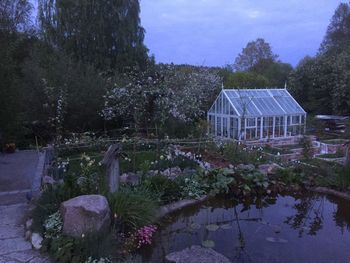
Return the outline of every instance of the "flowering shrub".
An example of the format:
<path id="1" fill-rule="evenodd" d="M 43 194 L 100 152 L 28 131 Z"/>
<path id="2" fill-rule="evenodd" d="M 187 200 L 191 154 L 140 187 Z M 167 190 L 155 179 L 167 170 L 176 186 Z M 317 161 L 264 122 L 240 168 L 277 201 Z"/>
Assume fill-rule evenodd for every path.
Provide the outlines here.
<path id="1" fill-rule="evenodd" d="M 81 168 L 80 175 L 77 182 L 79 186 L 82 193 L 85 194 L 89 194 L 98 192 L 98 176 L 96 172 L 96 161 L 84 153 L 81 157 L 80 168 Z"/>
<path id="2" fill-rule="evenodd" d="M 46 221 L 45 219 L 44 226 L 45 230 L 44 235 L 45 238 L 56 238 L 60 236 L 62 231 L 63 225 L 63 223 L 61 215 L 59 211 L 56 212 L 48 217 Z"/>
<path id="3" fill-rule="evenodd" d="M 156 232 L 157 228 L 157 226 L 153 225 L 148 225 L 150 226 L 145 226 L 138 230 L 136 235 L 137 239 L 137 248 L 140 248 L 145 245 L 149 245 L 152 244 L 152 237 L 155 232 Z"/>

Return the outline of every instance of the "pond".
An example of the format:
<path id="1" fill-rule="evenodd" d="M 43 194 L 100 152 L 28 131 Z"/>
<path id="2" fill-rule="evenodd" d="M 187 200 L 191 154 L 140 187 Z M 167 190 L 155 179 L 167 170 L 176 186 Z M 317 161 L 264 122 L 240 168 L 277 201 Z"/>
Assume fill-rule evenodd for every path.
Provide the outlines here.
<path id="1" fill-rule="evenodd" d="M 252 204 L 238 204 L 232 199 L 214 199 L 198 206 L 189 208 L 171 216 L 168 220 L 163 222 L 154 240 L 153 246 L 142 251 L 143 262 L 164 262 L 165 255 L 172 252 L 181 250 L 192 245 L 205 245 L 224 255 L 233 262 L 321 262 L 350 262 L 350 203 L 340 199 L 328 196 L 315 194 L 304 194 L 302 195 L 287 195 L 256 201 Z"/>

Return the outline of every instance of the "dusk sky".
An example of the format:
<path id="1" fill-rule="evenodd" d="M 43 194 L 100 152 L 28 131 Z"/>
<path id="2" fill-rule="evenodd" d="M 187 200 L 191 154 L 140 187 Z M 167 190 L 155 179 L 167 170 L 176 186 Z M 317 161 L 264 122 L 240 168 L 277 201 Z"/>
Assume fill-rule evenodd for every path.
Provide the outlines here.
<path id="1" fill-rule="evenodd" d="M 315 55 L 323 38 L 334 11 L 341 1 L 331 0 L 245 0 L 141 0 L 141 19 L 142 25 L 146 30 L 145 43 L 150 50 L 150 54 L 154 54 L 157 62 L 214 66 L 223 66 L 232 62 L 248 41 L 261 37 L 271 44 L 274 53 L 278 54 L 283 62 L 287 62 L 295 66 L 301 58 L 307 55 Z"/>

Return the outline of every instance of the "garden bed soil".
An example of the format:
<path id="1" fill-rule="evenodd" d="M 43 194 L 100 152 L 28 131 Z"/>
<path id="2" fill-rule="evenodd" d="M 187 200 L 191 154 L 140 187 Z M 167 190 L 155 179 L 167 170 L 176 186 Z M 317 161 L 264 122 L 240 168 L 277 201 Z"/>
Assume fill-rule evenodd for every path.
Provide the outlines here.
<path id="1" fill-rule="evenodd" d="M 190 147 L 180 147 L 180 151 L 181 150 L 185 152 L 190 152 L 200 154 L 201 154 L 202 160 L 209 163 L 215 168 L 225 168 L 230 167 L 228 166 L 232 164 L 229 161 L 222 156 L 216 156 L 213 154 L 204 149 L 202 149 L 201 148 L 200 153 L 198 153 L 198 149 Z"/>

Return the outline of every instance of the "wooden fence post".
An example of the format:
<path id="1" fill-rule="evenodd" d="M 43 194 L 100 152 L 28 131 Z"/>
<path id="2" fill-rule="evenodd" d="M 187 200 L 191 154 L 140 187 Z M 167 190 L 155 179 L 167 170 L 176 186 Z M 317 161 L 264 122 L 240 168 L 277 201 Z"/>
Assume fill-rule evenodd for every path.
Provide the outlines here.
<path id="1" fill-rule="evenodd" d="M 348 142 L 344 144 L 346 153 L 345 158 L 345 166 L 350 168 L 350 141 L 348 141 Z"/>
<path id="2" fill-rule="evenodd" d="M 106 166 L 107 170 L 107 176 L 109 188 L 109 192 L 112 193 L 116 192 L 118 190 L 119 184 L 120 171 L 119 160 L 122 148 L 120 144 L 112 144 L 114 145 L 110 145 L 107 151 L 104 156 L 104 158 L 102 162 Z"/>

